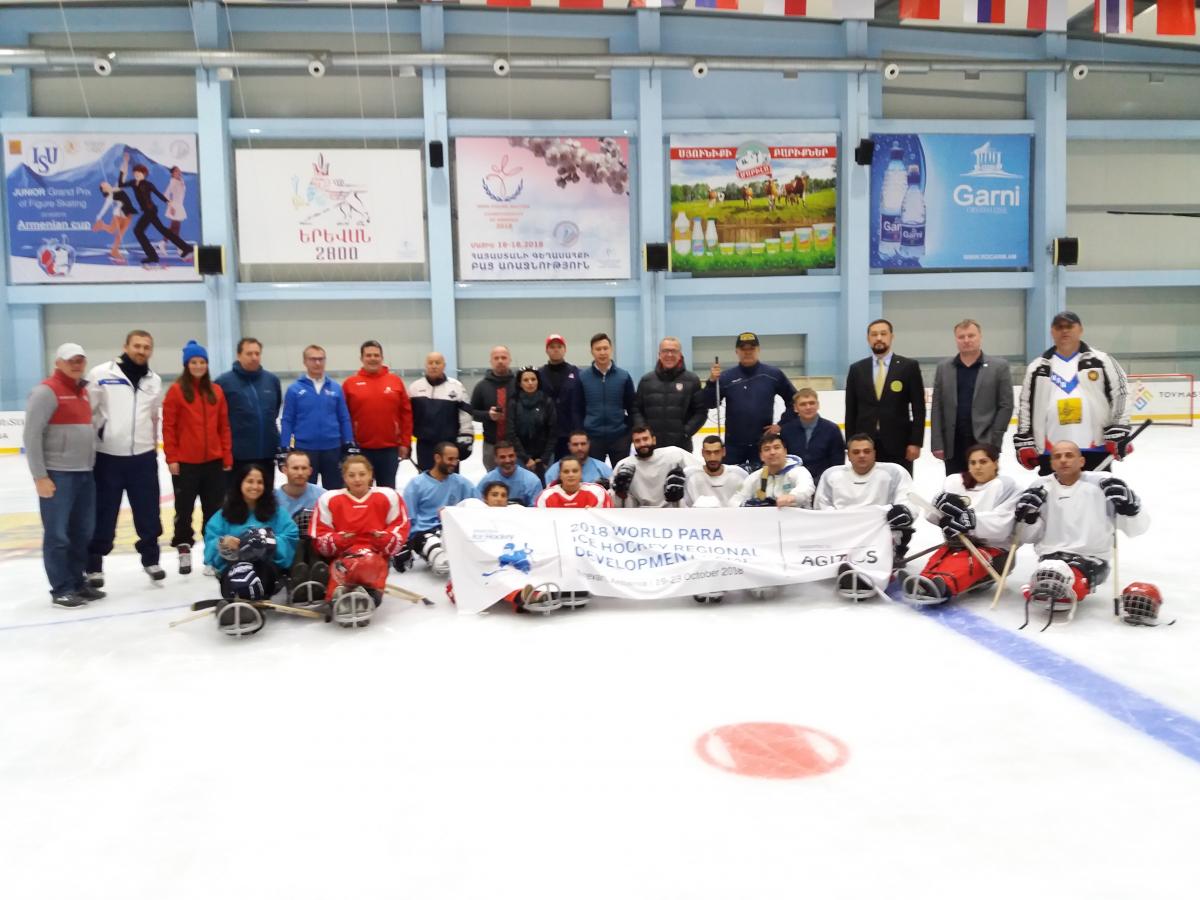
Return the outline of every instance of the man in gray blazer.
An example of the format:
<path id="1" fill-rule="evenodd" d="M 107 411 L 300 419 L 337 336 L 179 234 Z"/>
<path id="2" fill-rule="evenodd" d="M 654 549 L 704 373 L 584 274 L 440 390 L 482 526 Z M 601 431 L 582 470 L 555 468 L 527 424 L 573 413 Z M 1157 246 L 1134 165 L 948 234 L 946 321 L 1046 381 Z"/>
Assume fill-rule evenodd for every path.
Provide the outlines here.
<path id="1" fill-rule="evenodd" d="M 944 460 L 947 475 L 966 471 L 965 451 L 973 444 L 986 443 L 1000 448 L 1014 408 L 1010 367 L 1006 360 L 984 354 L 981 349 L 982 329 L 977 321 L 966 319 L 955 325 L 954 333 L 958 349 L 957 355 L 940 363 L 936 370 L 931 402 L 931 450 L 936 458 Z"/>

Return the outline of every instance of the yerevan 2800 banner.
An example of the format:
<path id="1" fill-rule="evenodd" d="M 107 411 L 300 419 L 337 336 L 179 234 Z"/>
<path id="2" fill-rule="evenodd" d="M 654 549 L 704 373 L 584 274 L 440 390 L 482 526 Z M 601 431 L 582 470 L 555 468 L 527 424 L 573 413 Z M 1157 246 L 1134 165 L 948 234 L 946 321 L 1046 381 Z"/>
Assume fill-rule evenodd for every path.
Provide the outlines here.
<path id="1" fill-rule="evenodd" d="M 836 197 L 837 135 L 831 134 L 760 134 L 672 135 L 670 151 L 672 250 L 672 270 L 707 276 L 721 276 L 798 273 L 808 269 L 834 267 L 836 260 Z"/>
<path id="2" fill-rule="evenodd" d="M 630 278 L 629 141 L 622 138 L 511 138 L 458 138 L 455 143 L 458 226 L 458 272 L 463 280 L 576 280 Z"/>
<path id="3" fill-rule="evenodd" d="M 67 283 L 199 280 L 189 253 L 201 237 L 196 137 L 192 134 L 10 134 L 5 136 L 5 160 L 11 279 L 13 283 Z"/>

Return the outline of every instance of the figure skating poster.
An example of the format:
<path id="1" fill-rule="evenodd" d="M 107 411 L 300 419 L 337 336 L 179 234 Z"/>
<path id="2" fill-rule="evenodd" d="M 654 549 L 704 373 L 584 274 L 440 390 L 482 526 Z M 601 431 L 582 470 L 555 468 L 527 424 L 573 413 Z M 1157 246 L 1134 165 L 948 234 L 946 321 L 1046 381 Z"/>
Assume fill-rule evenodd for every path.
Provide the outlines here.
<path id="1" fill-rule="evenodd" d="M 629 141 L 624 138 L 460 138 L 455 141 L 458 271 L 462 280 L 573 280 L 630 278 L 631 271 L 631 243 L 629 197 Z"/>
<path id="2" fill-rule="evenodd" d="M 425 261 L 424 189 L 420 150 L 414 149 L 237 149 L 238 262 L 250 264 L 310 263 L 315 264 L 420 263 Z"/>
<path id="3" fill-rule="evenodd" d="M 1029 232 L 1031 194 L 1030 165 L 1031 137 L 1025 135 L 947 134 L 876 134 L 871 171 L 871 266 L 890 269 L 923 269 L 1022 268 L 1030 265 Z"/>
<path id="4" fill-rule="evenodd" d="M 202 240 L 196 138 L 194 134 L 8 134 L 4 140 L 11 282 L 18 283 L 174 282 L 199 280 L 192 259 L 192 247 Z"/>

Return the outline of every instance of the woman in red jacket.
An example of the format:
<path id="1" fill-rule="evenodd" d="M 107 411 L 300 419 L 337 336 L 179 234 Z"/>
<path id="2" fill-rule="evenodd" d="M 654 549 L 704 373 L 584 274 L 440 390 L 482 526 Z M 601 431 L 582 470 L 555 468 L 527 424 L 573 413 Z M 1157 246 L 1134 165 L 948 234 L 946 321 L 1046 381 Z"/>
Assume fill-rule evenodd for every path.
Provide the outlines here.
<path id="1" fill-rule="evenodd" d="M 232 468 L 232 444 L 226 400 L 221 387 L 211 382 L 208 372 L 208 356 L 205 348 L 192 340 L 183 349 L 183 371 L 164 397 L 162 422 L 164 450 L 173 485 L 175 498 L 174 532 L 171 543 L 178 550 L 180 575 L 191 573 L 192 520 L 196 498 L 200 499 L 203 519 L 201 534 L 211 517 L 221 508 L 226 488 L 226 473 Z"/>

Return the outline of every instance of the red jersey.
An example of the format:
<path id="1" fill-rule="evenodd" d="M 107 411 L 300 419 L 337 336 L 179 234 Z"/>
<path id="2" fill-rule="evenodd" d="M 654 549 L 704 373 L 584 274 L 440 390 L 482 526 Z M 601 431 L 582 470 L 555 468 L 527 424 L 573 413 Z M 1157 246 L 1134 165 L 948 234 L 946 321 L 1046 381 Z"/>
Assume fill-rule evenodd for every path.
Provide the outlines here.
<path id="1" fill-rule="evenodd" d="M 411 402 L 404 383 L 384 365 L 374 375 L 361 369 L 342 383 L 356 444 L 365 449 L 380 449 L 411 445 L 413 422 Z"/>
<path id="2" fill-rule="evenodd" d="M 613 504 L 608 492 L 595 483 L 581 483 L 579 490 L 574 494 L 567 494 L 559 483 L 545 489 L 540 493 L 536 500 L 536 506 L 548 508 L 612 508 Z"/>
<path id="3" fill-rule="evenodd" d="M 410 523 L 405 504 L 399 494 L 391 488 L 375 486 L 362 498 L 355 498 L 345 489 L 329 491 L 320 496 L 310 521 L 310 535 L 319 554 L 328 557 L 359 547 L 370 547 L 392 557 L 400 552 L 408 538 Z M 383 532 L 376 536 L 371 532 Z"/>

